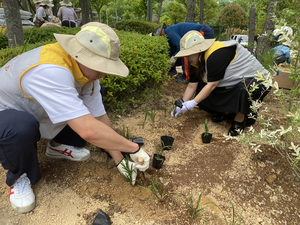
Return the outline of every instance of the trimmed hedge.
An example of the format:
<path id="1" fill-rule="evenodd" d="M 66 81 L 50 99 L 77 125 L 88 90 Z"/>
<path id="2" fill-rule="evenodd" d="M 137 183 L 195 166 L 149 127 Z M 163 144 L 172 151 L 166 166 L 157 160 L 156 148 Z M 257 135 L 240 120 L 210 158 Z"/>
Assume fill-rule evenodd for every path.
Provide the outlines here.
<path id="1" fill-rule="evenodd" d="M 125 78 L 108 74 L 106 78 L 101 78 L 100 82 L 104 87 L 105 92 L 104 99 L 104 103 L 107 109 L 117 111 L 124 112 L 130 107 L 136 107 L 148 98 L 149 92 L 160 96 L 160 88 L 170 79 L 167 74 L 170 67 L 170 63 L 168 53 L 169 46 L 166 37 L 155 37 L 122 31 L 116 31 L 117 34 L 121 42 L 121 47 L 120 58 L 129 69 L 129 75 Z M 55 43 L 56 41 L 52 33 L 45 35 L 47 33 L 53 28 L 42 29 L 38 28 L 37 36 L 44 40 L 31 45 L 29 40 L 27 45 L 14 48 L 8 48 L 0 50 L 0 66 L 2 66 L 12 58 L 22 53 L 46 44 Z M 33 29 L 30 35 L 30 40 L 37 40 L 36 33 Z M 56 33 L 60 33 L 58 28 L 54 28 Z M 76 33 L 74 27 L 71 31 Z M 40 35 L 38 31 L 43 31 Z"/>
<path id="2" fill-rule="evenodd" d="M 142 34 L 148 34 L 152 32 L 156 27 L 161 27 L 161 24 L 156 24 L 154 23 L 137 20 L 121 20 L 115 23 L 115 27 L 117 30 L 121 30 L 131 32 L 136 32 Z"/>
<path id="3" fill-rule="evenodd" d="M 109 75 L 105 78 L 100 78 L 100 83 L 105 87 L 105 93 L 104 100 L 109 107 L 117 111 L 123 111 L 127 110 L 128 102 L 131 107 L 136 107 L 146 99 L 149 91 L 156 91 L 156 95 L 160 93 L 160 87 L 165 84 L 169 79 L 167 74 L 171 65 L 168 54 L 169 48 L 167 38 L 163 37 L 155 37 L 122 31 L 116 31 L 121 41 L 121 50 L 120 57 L 121 59 L 129 69 L 129 75 L 125 78 Z"/>

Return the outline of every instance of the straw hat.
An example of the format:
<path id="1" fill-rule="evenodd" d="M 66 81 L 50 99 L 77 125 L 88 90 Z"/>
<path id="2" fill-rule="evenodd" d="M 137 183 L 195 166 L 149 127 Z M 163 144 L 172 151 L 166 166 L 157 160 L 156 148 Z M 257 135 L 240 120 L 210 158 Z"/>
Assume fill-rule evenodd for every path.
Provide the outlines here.
<path id="1" fill-rule="evenodd" d="M 41 5 L 43 6 L 46 5 L 50 7 L 53 7 L 55 5 L 51 4 L 50 0 L 42 0 L 40 4 Z"/>
<path id="2" fill-rule="evenodd" d="M 179 57 L 189 56 L 190 55 L 205 51 L 210 47 L 212 46 L 216 39 L 205 39 L 202 34 L 199 31 L 193 30 L 188 32 L 181 38 L 180 43 L 180 50 L 175 56 L 176 58 Z"/>
<path id="3" fill-rule="evenodd" d="M 71 2 L 68 0 L 64 0 L 58 3 L 62 6 L 72 6 L 72 2 Z"/>
<path id="4" fill-rule="evenodd" d="M 81 27 L 81 30 L 75 35 L 58 34 L 54 34 L 55 38 L 64 50 L 74 59 L 78 62 L 87 67 L 93 70 L 98 71 L 109 74 L 117 75 L 122 77 L 126 77 L 128 75 L 129 71 L 125 64 L 121 61 L 119 57 L 120 49 L 120 42 L 118 37 L 112 28 L 111 28 L 105 24 L 97 22 L 90 22 Z"/>
<path id="5" fill-rule="evenodd" d="M 286 46 L 291 47 L 291 41 L 287 40 L 283 43 L 282 44 Z"/>

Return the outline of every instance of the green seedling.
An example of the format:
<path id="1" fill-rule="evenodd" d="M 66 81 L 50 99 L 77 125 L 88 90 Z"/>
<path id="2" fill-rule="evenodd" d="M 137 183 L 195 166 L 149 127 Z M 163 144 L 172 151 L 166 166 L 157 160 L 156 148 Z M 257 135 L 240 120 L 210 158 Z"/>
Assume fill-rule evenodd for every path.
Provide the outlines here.
<path id="1" fill-rule="evenodd" d="M 132 174 L 135 173 L 137 172 L 135 171 L 137 170 L 133 169 L 132 163 L 130 167 L 129 162 L 129 157 L 127 154 L 124 159 L 120 163 L 126 172 L 126 174 L 121 173 L 126 180 L 133 186 L 134 184 L 132 177 Z"/>
<path id="2" fill-rule="evenodd" d="M 167 149 L 171 149 L 172 147 L 172 145 L 165 145 L 163 141 L 161 139 L 161 147 L 162 145 L 161 149 L 164 150 L 166 148 Z"/>
<path id="3" fill-rule="evenodd" d="M 242 211 L 236 219 L 235 218 L 236 214 L 235 216 L 235 210 L 234 206 L 231 201 L 230 202 L 232 206 L 232 222 L 228 223 L 227 219 L 226 219 L 225 215 L 221 209 L 220 210 L 219 206 L 212 202 L 206 203 L 207 204 L 211 204 L 215 206 L 221 211 L 223 216 L 226 223 L 226 225 L 236 225 L 238 221 L 241 217 L 244 210 L 244 208 Z M 241 222 L 237 225 L 241 225 L 243 223 Z"/>
<path id="4" fill-rule="evenodd" d="M 147 110 L 147 114 L 148 114 L 153 124 L 155 121 L 155 117 L 157 112 L 155 111 L 157 110 L 148 110 L 146 107 L 145 109 Z"/>
<path id="5" fill-rule="evenodd" d="M 145 175 L 150 182 L 151 184 L 151 188 L 147 188 L 139 185 L 139 187 L 143 188 L 150 191 L 155 195 L 146 201 L 147 202 L 153 198 L 155 198 L 156 197 L 158 201 L 162 202 L 163 201 L 167 198 L 167 196 L 173 193 L 178 193 L 176 192 L 169 192 L 165 194 L 164 193 L 164 189 L 165 179 L 163 179 L 161 186 L 160 186 L 158 182 L 157 177 L 158 176 L 154 175 L 155 176 L 155 180 L 153 181 L 146 173 Z"/>
<path id="6" fill-rule="evenodd" d="M 207 123 L 207 119 L 204 120 L 205 129 L 204 136 L 207 136 L 209 133 L 209 131 Z"/>
<path id="7" fill-rule="evenodd" d="M 200 218 L 205 224 L 205 220 L 200 216 L 198 216 L 196 215 L 198 214 L 207 207 L 207 206 L 200 208 L 199 207 L 200 202 L 202 195 L 202 193 L 200 193 L 198 199 L 196 206 L 194 207 L 193 199 L 193 195 L 191 194 L 189 194 L 189 198 L 188 199 L 184 196 L 186 198 L 178 197 L 181 199 L 185 206 L 190 217 L 193 219 L 197 216 L 198 217 L 196 218 Z"/>
<path id="8" fill-rule="evenodd" d="M 147 107 L 143 108 L 145 109 L 145 116 L 143 124 L 143 129 L 144 127 L 148 116 L 149 114 L 150 119 L 152 122 L 153 124 L 155 121 L 155 117 L 157 113 L 157 111 L 155 110 L 148 110 L 148 109 Z"/>
<path id="9" fill-rule="evenodd" d="M 121 129 L 122 135 L 124 137 L 129 140 L 130 138 L 128 127 L 127 126 L 125 131 L 125 126 L 123 125 Z"/>
<path id="10" fill-rule="evenodd" d="M 145 108 L 145 116 L 143 124 L 143 128 L 144 130 L 145 123 L 148 115 L 148 111 L 146 107 Z"/>
<path id="11" fill-rule="evenodd" d="M 155 149 L 156 151 L 156 156 L 158 157 L 155 157 L 159 160 L 161 157 L 164 147 L 162 144 L 162 148 L 161 146 L 160 148 L 156 142 L 155 140 L 154 142 Z"/>

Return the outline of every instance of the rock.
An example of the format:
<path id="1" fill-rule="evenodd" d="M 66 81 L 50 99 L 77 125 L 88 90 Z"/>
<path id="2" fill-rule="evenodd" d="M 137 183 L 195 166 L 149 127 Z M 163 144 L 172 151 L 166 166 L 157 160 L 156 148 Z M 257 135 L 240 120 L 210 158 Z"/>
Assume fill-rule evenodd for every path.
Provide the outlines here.
<path id="1" fill-rule="evenodd" d="M 277 177 L 276 176 L 275 174 L 271 174 L 273 175 L 269 175 L 266 180 L 267 180 L 268 183 L 271 184 L 275 181 Z"/>
<path id="2" fill-rule="evenodd" d="M 262 168 L 265 168 L 266 166 L 264 162 L 262 162 L 258 161 L 258 166 Z"/>
<path id="3" fill-rule="evenodd" d="M 257 218 L 258 223 L 262 223 L 264 220 L 263 219 L 259 217 L 260 218 Z"/>

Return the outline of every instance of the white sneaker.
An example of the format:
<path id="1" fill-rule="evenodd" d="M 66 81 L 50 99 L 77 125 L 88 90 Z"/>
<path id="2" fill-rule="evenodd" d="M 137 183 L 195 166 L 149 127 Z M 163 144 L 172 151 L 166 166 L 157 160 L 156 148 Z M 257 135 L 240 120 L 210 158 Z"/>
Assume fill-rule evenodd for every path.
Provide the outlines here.
<path id="1" fill-rule="evenodd" d="M 14 184 L 10 188 L 9 198 L 12 206 L 14 210 L 20 213 L 26 213 L 34 209 L 36 204 L 35 203 L 35 196 L 32 189 L 30 181 L 28 178 L 26 173 L 23 174 L 23 175 L 18 178 Z"/>
<path id="2" fill-rule="evenodd" d="M 88 149 L 77 147 L 66 145 L 62 144 L 56 147 L 51 146 L 50 141 L 48 141 L 48 143 L 46 151 L 46 156 L 50 157 L 51 158 L 61 158 L 68 159 L 74 161 L 82 161 L 86 160 L 90 158 L 90 152 Z"/>

